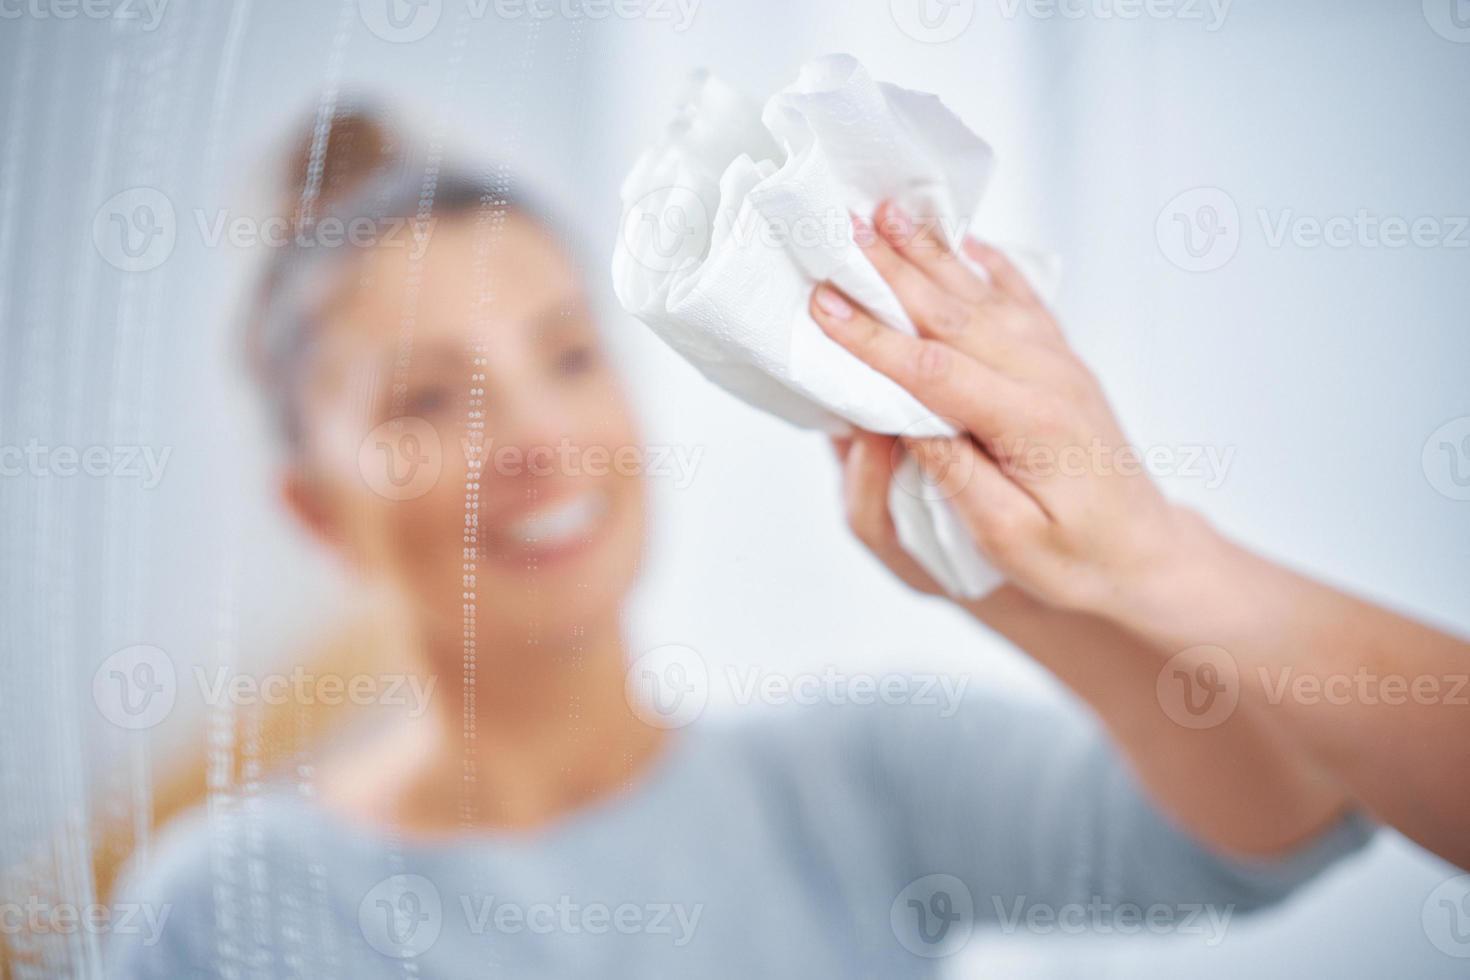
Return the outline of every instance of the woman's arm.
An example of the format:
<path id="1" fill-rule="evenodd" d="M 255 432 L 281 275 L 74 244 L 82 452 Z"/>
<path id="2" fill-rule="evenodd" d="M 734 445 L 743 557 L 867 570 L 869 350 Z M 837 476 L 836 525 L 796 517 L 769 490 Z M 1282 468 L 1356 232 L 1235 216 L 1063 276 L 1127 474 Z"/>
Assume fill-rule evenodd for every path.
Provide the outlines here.
<path id="1" fill-rule="evenodd" d="M 1450 704 L 1457 676 L 1470 668 L 1470 646 L 1297 576 L 1231 546 L 1161 495 L 1128 445 L 1097 382 L 1064 341 L 1055 322 L 1008 260 L 992 249 L 968 242 L 967 253 L 989 273 L 983 279 L 904 216 L 887 207 L 878 213 L 878 236 L 859 224 L 857 240 L 899 296 L 922 334 L 918 339 L 887 328 L 826 285 L 815 293 L 811 313 L 831 338 L 911 391 L 935 413 L 958 421 L 969 435 L 947 440 L 904 441 L 931 479 L 942 483 L 985 555 L 1040 609 L 1002 628 L 1089 699 L 1125 746 L 1153 791 L 1197 832 L 1235 849 L 1268 850 L 1303 832 L 1344 794 L 1443 857 L 1470 866 L 1470 710 Z M 1404 698 L 1361 693 L 1391 676 L 1409 684 Z M 1331 684 L 1331 700 L 1303 695 L 1303 675 Z M 1098 657 L 1079 638 L 1121 635 Z M 1419 703 L 1411 694 L 1417 679 L 1421 693 L 1437 683 L 1439 703 Z M 986 600 L 971 607 L 984 620 L 1001 616 Z M 1238 836 L 1228 826 L 1233 815 L 1255 829 Z M 1240 799 L 1210 783 L 1226 779 Z M 1272 809 L 1263 817 L 1247 813 L 1260 804 Z M 1265 831 L 1277 819 L 1283 833 Z"/>
<path id="2" fill-rule="evenodd" d="M 1246 856 L 1274 856 L 1293 850 L 1340 818 L 1352 803 L 1343 790 L 1302 752 L 1282 751 L 1281 742 L 1259 711 L 1249 707 L 1238 710 L 1217 724 L 1201 728 L 1186 727 L 1154 697 L 1161 659 L 1155 649 L 1113 623 L 1098 617 L 1048 608 L 1009 586 L 972 605 L 977 616 L 1042 664 L 1090 704 L 1156 803 L 1203 841 L 1226 852 Z"/>
<path id="3" fill-rule="evenodd" d="M 1104 618 L 1049 606 L 1009 584 L 966 606 L 972 614 L 1050 670 L 1092 707 L 1154 800 L 1197 837 L 1222 850 L 1243 856 L 1279 853 L 1316 834 L 1346 807 L 1348 797 L 1299 753 L 1281 751 L 1280 743 L 1255 711 L 1238 711 L 1218 725 L 1195 729 L 1178 724 L 1154 697 L 1162 656 L 1149 643 Z M 839 444 L 849 523 L 857 536 L 912 587 L 938 595 L 939 588 L 902 549 L 886 506 L 895 453 L 895 437 L 863 433 Z"/>
<path id="4" fill-rule="evenodd" d="M 1200 656 L 1179 658 L 1180 682 L 1202 689 L 1201 681 L 1210 676 L 1226 696 L 1237 690 L 1241 707 L 1259 710 L 1280 734 L 1332 775 L 1376 818 L 1461 867 L 1470 868 L 1470 644 L 1287 570 L 1224 539 L 1196 515 L 1180 514 L 1177 551 L 1107 607 L 1106 614 L 1168 651 L 1208 646 Z"/>

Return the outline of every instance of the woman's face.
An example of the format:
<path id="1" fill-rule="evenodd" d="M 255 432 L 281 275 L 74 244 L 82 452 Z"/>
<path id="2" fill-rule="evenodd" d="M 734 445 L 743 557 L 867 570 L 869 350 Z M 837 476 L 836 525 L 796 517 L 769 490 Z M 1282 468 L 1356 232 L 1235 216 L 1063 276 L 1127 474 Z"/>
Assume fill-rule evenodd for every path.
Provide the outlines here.
<path id="1" fill-rule="evenodd" d="M 473 593 L 477 647 L 487 653 L 510 644 L 565 641 L 580 629 L 612 622 L 640 561 L 643 516 L 642 456 L 628 404 L 604 355 L 578 274 L 555 240 L 534 222 L 514 214 L 499 224 L 458 215 L 439 219 L 422 246 L 380 244 L 349 268 L 346 285 L 327 303 L 304 404 L 308 476 L 293 493 L 299 508 L 368 575 L 394 584 L 439 646 L 457 650 L 465 628 L 467 593 Z"/>

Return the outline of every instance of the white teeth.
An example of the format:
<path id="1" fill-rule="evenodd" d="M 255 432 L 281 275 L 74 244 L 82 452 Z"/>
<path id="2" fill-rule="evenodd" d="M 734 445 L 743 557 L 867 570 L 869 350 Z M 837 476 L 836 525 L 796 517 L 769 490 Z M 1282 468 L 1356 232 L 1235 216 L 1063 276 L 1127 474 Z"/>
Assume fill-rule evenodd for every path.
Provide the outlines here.
<path id="1" fill-rule="evenodd" d="M 607 498 L 603 492 L 590 491 L 547 507 L 511 524 L 507 529 L 509 536 L 524 544 L 556 545 L 584 536 L 607 510 Z"/>

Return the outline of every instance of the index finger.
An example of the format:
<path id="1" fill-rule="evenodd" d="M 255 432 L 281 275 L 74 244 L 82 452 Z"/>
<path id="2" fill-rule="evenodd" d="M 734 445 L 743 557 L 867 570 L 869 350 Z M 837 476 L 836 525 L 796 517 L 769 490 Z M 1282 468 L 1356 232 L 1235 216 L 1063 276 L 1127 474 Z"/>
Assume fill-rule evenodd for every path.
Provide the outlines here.
<path id="1" fill-rule="evenodd" d="M 1010 431 L 1024 392 L 1017 382 L 941 342 L 912 336 L 887 326 L 849 300 L 828 283 L 816 288 L 810 304 L 811 315 L 826 335 L 873 368 L 895 381 L 936 414 L 959 420 L 969 432 L 984 441 L 1000 439 Z"/>

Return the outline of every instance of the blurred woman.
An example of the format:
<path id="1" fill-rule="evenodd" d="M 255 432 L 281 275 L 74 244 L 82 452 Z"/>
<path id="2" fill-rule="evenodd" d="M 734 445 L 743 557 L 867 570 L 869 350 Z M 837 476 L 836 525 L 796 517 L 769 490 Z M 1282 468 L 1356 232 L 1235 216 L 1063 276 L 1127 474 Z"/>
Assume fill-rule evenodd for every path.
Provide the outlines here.
<path id="1" fill-rule="evenodd" d="M 288 247 L 273 259 L 251 321 L 257 371 L 289 452 L 282 486 L 290 511 L 410 625 L 402 661 L 437 683 L 428 710 L 324 760 L 307 793 L 291 782 L 178 824 L 124 895 L 172 911 L 156 943 L 119 935 L 112 950 L 118 976 L 653 976 L 913 976 L 964 944 L 975 924 L 1012 926 L 1078 903 L 1106 921 L 1131 906 L 1214 910 L 1216 921 L 1274 902 L 1368 838 L 1357 795 L 1303 734 L 1250 701 L 1212 727 L 1184 728 L 1160 711 L 1155 679 L 1180 638 L 1139 636 L 1139 621 L 1186 633 L 1192 583 L 1124 622 L 1107 611 L 1138 580 L 1162 594 L 1144 557 L 1174 513 L 1143 477 L 1079 490 L 1151 534 L 1064 534 L 1075 508 L 1011 466 L 987 465 L 964 503 L 982 547 L 1017 582 L 966 608 L 1047 665 L 1089 702 L 1111 739 L 1080 715 L 975 698 L 949 719 L 930 706 L 827 706 L 776 724 L 668 728 L 628 695 L 622 607 L 639 568 L 646 516 L 640 473 L 638 431 L 591 315 L 583 277 L 547 220 L 492 179 L 405 166 L 401 141 L 370 115 L 346 111 L 305 140 L 290 160 L 288 198 L 298 238 L 326 219 L 414 230 L 353 248 Z M 947 414 L 984 423 L 996 412 L 959 396 L 961 358 L 998 375 L 1003 361 L 1078 398 L 1088 424 L 1111 425 L 1106 406 L 1070 352 L 1003 260 L 981 249 L 991 282 L 903 251 L 900 214 L 881 214 L 888 237 L 867 235 L 869 253 L 930 333 L 923 358 L 892 346 L 851 303 L 827 289 L 813 299 L 824 328 Z M 853 527 L 911 586 L 934 590 L 894 544 L 884 508 L 892 441 L 863 434 L 841 445 Z M 1058 526 L 1046 538 L 1009 486 Z M 926 461 L 956 447 L 912 446 Z"/>

